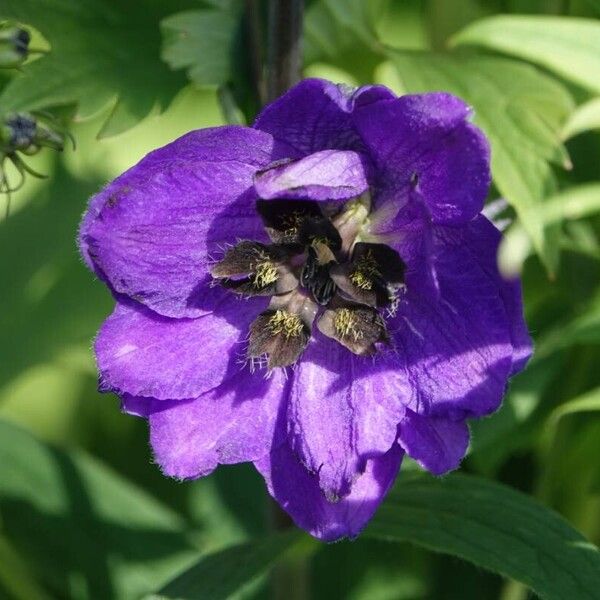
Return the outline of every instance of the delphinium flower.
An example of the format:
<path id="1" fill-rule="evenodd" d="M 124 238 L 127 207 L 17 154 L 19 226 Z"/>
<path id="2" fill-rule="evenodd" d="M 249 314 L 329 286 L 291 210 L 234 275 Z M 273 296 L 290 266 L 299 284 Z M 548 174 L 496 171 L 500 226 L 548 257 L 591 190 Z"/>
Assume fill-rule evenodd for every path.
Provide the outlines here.
<path id="1" fill-rule="evenodd" d="M 252 462 L 265 480 L 270 493 L 299 526 L 325 541 L 359 534 L 395 480 L 405 453 L 436 476 L 457 468 L 470 442 L 467 420 L 491 414 L 499 407 L 510 376 L 522 369 L 532 350 L 523 317 L 519 282 L 502 280 L 495 262 L 500 233 L 481 213 L 490 182 L 488 144 L 482 132 L 469 122 L 470 108 L 446 92 L 398 97 L 382 86 L 353 89 L 314 79 L 302 82 L 264 109 L 252 127 L 224 126 L 192 132 L 150 154 L 92 198 L 80 230 L 80 248 L 86 262 L 111 289 L 117 306 L 101 328 L 95 343 L 101 390 L 119 394 L 124 412 L 147 417 L 155 460 L 165 474 L 182 480 L 206 476 L 220 464 Z"/>

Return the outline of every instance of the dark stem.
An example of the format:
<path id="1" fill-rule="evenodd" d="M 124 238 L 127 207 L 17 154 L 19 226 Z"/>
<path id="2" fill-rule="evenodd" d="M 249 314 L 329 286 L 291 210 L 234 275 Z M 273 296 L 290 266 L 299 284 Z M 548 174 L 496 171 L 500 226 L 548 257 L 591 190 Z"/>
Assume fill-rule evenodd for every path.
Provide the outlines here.
<path id="1" fill-rule="evenodd" d="M 245 21 L 246 33 L 248 41 L 249 60 L 254 88 L 254 92 L 261 108 L 266 102 L 266 88 L 263 70 L 263 30 L 259 3 L 259 0 L 245 0 Z"/>
<path id="2" fill-rule="evenodd" d="M 302 40 L 303 0 L 269 0 L 269 34 L 268 73 L 268 99 L 273 100 L 279 96 L 300 80 L 302 57 Z"/>

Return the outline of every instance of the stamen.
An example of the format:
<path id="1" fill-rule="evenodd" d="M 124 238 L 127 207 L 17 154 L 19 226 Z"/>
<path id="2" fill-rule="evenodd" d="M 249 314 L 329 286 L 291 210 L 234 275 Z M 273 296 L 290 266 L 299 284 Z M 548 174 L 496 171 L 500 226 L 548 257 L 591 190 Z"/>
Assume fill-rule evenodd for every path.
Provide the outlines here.
<path id="1" fill-rule="evenodd" d="M 291 254 L 287 247 L 275 244 L 267 246 L 258 242 L 243 241 L 228 249 L 222 259 L 211 266 L 211 274 L 225 287 L 239 294 L 252 296 L 259 295 L 269 295 L 288 292 L 297 287 L 298 282 L 287 262 Z"/>
<path id="2" fill-rule="evenodd" d="M 252 276 L 253 282 L 257 289 L 262 289 L 275 283 L 278 278 L 278 272 L 276 266 L 270 261 L 266 260 L 265 262 L 260 263 L 255 267 L 255 271 Z"/>
<path id="3" fill-rule="evenodd" d="M 374 355 L 378 350 L 376 344 L 388 342 L 388 337 L 385 322 L 379 313 L 374 309 L 367 307 L 356 305 L 326 311 L 318 322 L 318 327 L 321 332 L 329 337 L 334 339 L 356 355 Z"/>
<path id="4" fill-rule="evenodd" d="M 303 323 L 298 315 L 289 313 L 283 310 L 277 310 L 270 318 L 268 322 L 268 327 L 273 335 L 283 334 L 286 339 L 299 336 L 303 329 Z"/>
<path id="5" fill-rule="evenodd" d="M 341 337 L 345 337 L 352 336 L 356 342 L 364 336 L 363 332 L 357 329 L 357 321 L 356 314 L 348 308 L 342 308 L 336 311 L 335 310 L 334 323 L 334 327 L 337 334 Z"/>
<path id="6" fill-rule="evenodd" d="M 378 267 L 378 264 L 374 256 L 373 252 L 369 249 L 366 253 L 361 256 L 356 263 L 354 271 L 350 275 L 350 281 L 356 286 L 362 290 L 369 291 L 373 289 L 375 280 L 381 278 L 382 274 Z"/>
<path id="7" fill-rule="evenodd" d="M 294 364 L 302 353 L 310 337 L 310 330 L 298 314 L 290 312 L 284 309 L 270 309 L 260 314 L 253 322 L 250 327 L 249 345 L 247 355 L 250 360 L 266 355 L 268 369 L 288 366 Z"/>

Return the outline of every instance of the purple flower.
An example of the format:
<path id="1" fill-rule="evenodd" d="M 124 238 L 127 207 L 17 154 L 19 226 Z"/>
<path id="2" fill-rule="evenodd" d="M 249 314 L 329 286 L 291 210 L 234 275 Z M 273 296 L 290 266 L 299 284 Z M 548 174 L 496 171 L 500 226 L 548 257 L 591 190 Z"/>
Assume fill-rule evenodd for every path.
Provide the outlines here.
<path id="1" fill-rule="evenodd" d="M 495 265 L 500 233 L 481 213 L 489 184 L 489 147 L 483 134 L 468 121 L 470 110 L 459 98 L 443 93 L 397 97 L 385 87 L 371 86 L 353 90 L 321 80 L 305 80 L 262 111 L 253 127 L 226 126 L 192 132 L 149 155 L 93 197 L 81 227 L 80 248 L 86 262 L 111 289 L 118 305 L 101 328 L 95 346 L 102 390 L 120 395 L 124 411 L 148 418 L 154 456 L 165 474 L 182 479 L 206 476 L 220 464 L 252 461 L 265 480 L 270 493 L 302 528 L 325 541 L 359 534 L 396 478 L 404 452 L 436 476 L 456 468 L 468 449 L 468 420 L 490 414 L 499 407 L 509 377 L 523 368 L 532 350 L 523 316 L 519 283 L 503 281 Z"/>

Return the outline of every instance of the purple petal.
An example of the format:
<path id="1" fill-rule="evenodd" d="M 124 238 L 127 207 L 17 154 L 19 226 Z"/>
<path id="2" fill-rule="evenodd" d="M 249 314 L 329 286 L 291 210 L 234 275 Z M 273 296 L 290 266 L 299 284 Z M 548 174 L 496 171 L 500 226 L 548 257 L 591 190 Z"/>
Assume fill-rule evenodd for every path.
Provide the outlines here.
<path id="1" fill-rule="evenodd" d="M 213 309 L 213 304 L 198 305 L 199 295 L 207 300 L 204 283 L 207 277 L 211 255 L 218 254 L 224 244 L 233 243 L 239 238 L 266 239 L 261 221 L 255 210 L 255 194 L 252 181 L 256 170 L 272 162 L 274 142 L 270 135 L 252 129 L 232 126 L 195 131 L 152 153 L 93 198 L 80 230 L 80 246 L 82 254 L 115 291 L 138 300 L 163 315 L 177 317 L 202 315 Z"/>
<path id="2" fill-rule="evenodd" d="M 458 467 L 467 450 L 469 441 L 469 429 L 464 421 L 454 421 L 441 417 L 425 417 L 407 409 L 406 413 L 399 426 L 399 443 L 408 455 L 415 460 L 424 468 L 435 475 L 441 475 Z"/>
<path id="3" fill-rule="evenodd" d="M 389 202 L 400 208 L 411 187 L 415 186 L 424 199 L 434 222 L 442 224 L 463 224 L 475 217 L 481 210 L 490 184 L 489 145 L 482 132 L 466 121 L 470 110 L 460 99 L 442 92 L 403 97 L 360 108 L 353 112 L 354 121 L 380 172 L 380 205 Z"/>
<path id="4" fill-rule="evenodd" d="M 463 243 L 470 249 L 471 256 L 478 260 L 490 279 L 496 281 L 507 313 L 510 330 L 510 335 L 513 348 L 511 376 L 521 371 L 525 366 L 533 352 L 533 344 L 524 317 L 521 286 L 520 279 L 504 279 L 500 273 L 497 264 L 497 255 L 502 236 L 496 226 L 485 217 L 480 215 L 471 223 L 466 231 Z"/>
<path id="5" fill-rule="evenodd" d="M 373 357 L 355 355 L 336 342 L 314 332 L 317 339 L 313 339 L 295 369 L 288 410 L 288 426 L 290 445 L 310 471 L 317 473 L 320 486 L 329 500 L 346 495 L 364 468 L 367 459 L 385 454 L 396 440 L 397 426 L 403 414 L 402 394 L 409 395 L 406 379 L 398 361 L 389 369 L 375 368 Z"/>
<path id="6" fill-rule="evenodd" d="M 392 91 L 382 86 L 368 86 L 355 89 L 318 79 L 306 79 L 292 88 L 285 94 L 265 108 L 257 118 L 254 127 L 268 133 L 294 147 L 300 155 L 309 154 L 326 149 L 361 149 L 363 145 L 352 124 L 351 113 L 357 106 L 363 106 L 395 97 Z"/>
<path id="7" fill-rule="evenodd" d="M 225 293 L 217 311 L 196 319 L 171 319 L 158 315 L 139 305 L 118 303 L 113 313 L 104 323 L 96 340 L 95 349 L 100 377 L 100 390 L 167 400 L 194 398 L 221 384 L 232 369 L 238 371 L 237 354 L 244 352 L 241 342 L 247 335 L 247 328 L 255 316 L 264 308 L 266 301 L 258 299 L 243 301 Z"/>
<path id="8" fill-rule="evenodd" d="M 258 173 L 254 181 L 256 191 L 261 198 L 266 199 L 286 198 L 291 199 L 308 199 L 320 201 L 352 198 L 359 195 L 368 188 L 364 158 L 356 152 L 348 151 L 325 150 L 315 153 L 296 161 L 275 164 Z"/>
<path id="9" fill-rule="evenodd" d="M 396 444 L 384 455 L 367 461 L 365 471 L 355 483 L 349 495 L 334 503 L 328 501 L 321 491 L 316 475 L 309 473 L 297 458 L 287 444 L 282 444 L 269 454 L 254 463 L 265 479 L 269 492 L 292 518 L 297 526 L 307 531 L 316 538 L 329 542 L 345 537 L 355 538 L 371 518 L 393 483 L 398 473 L 403 455 L 401 448 Z"/>
<path id="10" fill-rule="evenodd" d="M 166 409 L 149 415 L 150 438 L 156 461 L 166 475 L 182 479 L 197 478 L 207 475 L 220 464 L 230 464 L 257 460 L 269 453 L 273 444 L 278 443 L 275 438 L 275 428 L 281 405 L 286 396 L 286 378 L 283 370 L 275 370 L 267 380 L 262 373 L 239 372 L 224 384 L 194 400 L 180 402 Z"/>
<path id="11" fill-rule="evenodd" d="M 414 389 L 409 407 L 420 414 L 458 419 L 488 414 L 496 410 L 500 404 L 511 371 L 513 350 L 512 343 L 515 315 L 508 313 L 503 297 L 503 282 L 496 269 L 490 270 L 489 257 L 495 255 L 496 245 L 490 240 L 481 239 L 478 227 L 450 228 L 437 226 L 434 230 L 434 261 L 439 289 L 437 298 L 420 292 L 420 286 L 408 283 L 396 315 L 390 326 L 398 355 L 404 362 Z M 517 320 L 522 323 L 522 315 Z"/>

